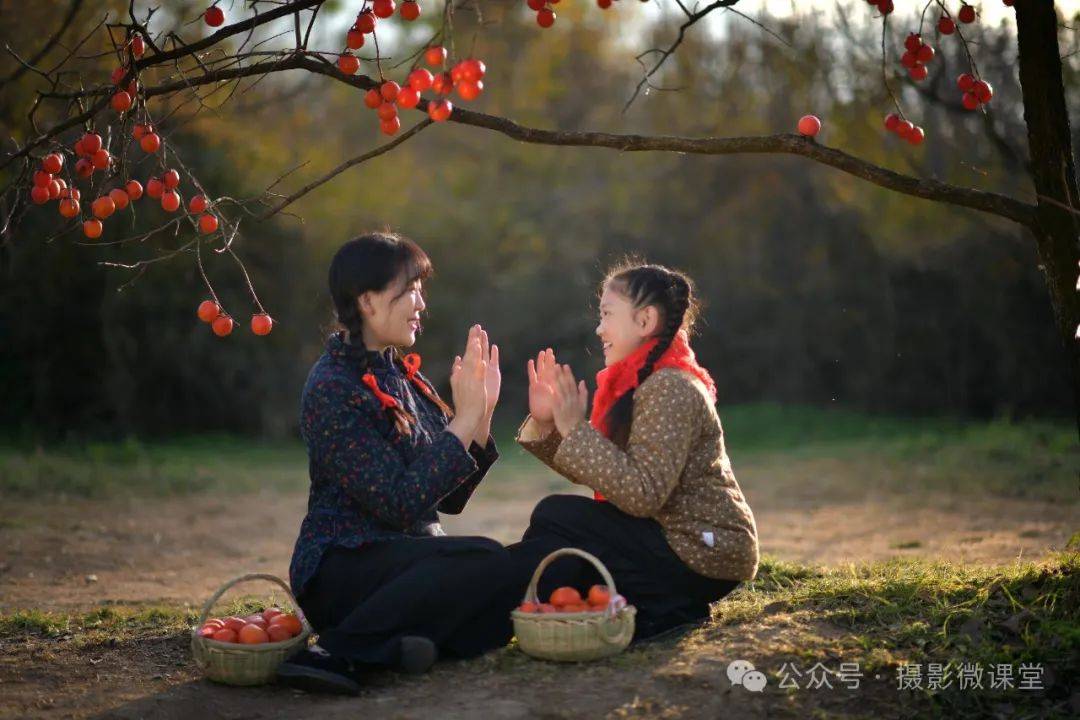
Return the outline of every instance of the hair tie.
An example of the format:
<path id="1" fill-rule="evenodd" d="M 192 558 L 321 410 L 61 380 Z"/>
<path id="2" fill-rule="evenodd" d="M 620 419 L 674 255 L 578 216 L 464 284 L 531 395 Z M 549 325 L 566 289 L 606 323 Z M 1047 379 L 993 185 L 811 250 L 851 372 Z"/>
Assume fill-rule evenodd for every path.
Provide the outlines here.
<path id="1" fill-rule="evenodd" d="M 417 353 L 411 353 L 406 355 L 401 359 L 406 371 L 406 376 L 409 381 L 413 381 L 421 366 L 422 361 L 421 356 Z"/>
<path id="2" fill-rule="evenodd" d="M 401 357 L 401 362 L 405 369 L 407 379 L 426 397 L 433 403 L 450 419 L 454 416 L 453 410 L 443 401 L 438 396 L 431 387 L 418 376 L 422 363 L 421 356 L 417 353 L 411 353 Z"/>
<path id="3" fill-rule="evenodd" d="M 398 401 L 392 396 L 382 391 L 378 384 L 377 380 L 371 372 L 363 374 L 362 379 L 363 383 L 369 387 L 373 392 L 383 408 L 386 409 L 398 407 Z"/>

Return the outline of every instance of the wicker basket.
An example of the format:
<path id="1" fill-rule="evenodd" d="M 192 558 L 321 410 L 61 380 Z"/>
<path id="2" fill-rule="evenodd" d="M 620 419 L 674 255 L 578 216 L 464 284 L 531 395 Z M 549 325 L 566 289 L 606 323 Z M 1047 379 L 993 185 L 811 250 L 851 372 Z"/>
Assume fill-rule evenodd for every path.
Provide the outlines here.
<path id="1" fill-rule="evenodd" d="M 630 604 L 616 610 L 613 602 L 606 610 L 569 613 L 531 613 L 515 610 L 511 613 L 515 631 L 521 650 L 531 656 L 542 659 L 569 662 L 595 660 L 617 654 L 628 646 L 634 634 L 636 609 Z M 538 603 L 537 585 L 544 570 L 557 558 L 566 555 L 576 555 L 592 563 L 603 577 L 614 599 L 617 593 L 613 578 L 598 558 L 580 549 L 566 548 L 551 553 L 537 567 L 527 589 L 524 601 Z"/>
<path id="2" fill-rule="evenodd" d="M 212 596 L 204 607 L 198 623 L 192 630 L 191 650 L 196 664 L 210 680 L 231 685 L 254 685 L 263 684 L 273 680 L 278 665 L 299 648 L 305 646 L 311 634 L 312 629 L 296 602 L 287 584 L 275 575 L 255 573 L 241 576 L 229 581 Z M 263 580 L 277 584 L 286 592 L 303 626 L 300 634 L 290 639 L 271 643 L 249 644 L 226 643 L 200 637 L 197 632 L 206 622 L 213 607 L 224 593 L 234 585 L 253 580 Z"/>

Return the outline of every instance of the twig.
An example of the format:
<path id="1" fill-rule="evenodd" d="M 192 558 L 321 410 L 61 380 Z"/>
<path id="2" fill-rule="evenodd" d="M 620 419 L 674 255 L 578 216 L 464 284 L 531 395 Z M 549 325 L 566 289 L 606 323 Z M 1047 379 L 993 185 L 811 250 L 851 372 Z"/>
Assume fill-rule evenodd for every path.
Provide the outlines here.
<path id="1" fill-rule="evenodd" d="M 401 144 L 432 124 L 431 119 L 425 119 L 408 130 L 393 140 L 372 150 L 345 161 L 323 176 L 309 183 L 260 216 L 258 220 L 264 220 L 279 212 L 303 196 L 332 179 L 346 170 L 387 152 Z"/>

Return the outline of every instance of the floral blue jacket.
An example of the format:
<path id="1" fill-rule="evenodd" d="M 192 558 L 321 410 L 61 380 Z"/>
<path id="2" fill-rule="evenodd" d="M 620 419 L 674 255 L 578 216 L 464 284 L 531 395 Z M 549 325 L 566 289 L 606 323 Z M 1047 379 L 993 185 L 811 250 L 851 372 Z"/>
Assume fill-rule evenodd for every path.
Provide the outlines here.
<path id="1" fill-rule="evenodd" d="M 370 542 L 392 540 L 406 536 L 441 534 L 437 513 L 459 514 L 483 477 L 499 456 L 492 438 L 483 449 L 475 442 L 467 452 L 458 438 L 446 429 L 448 419 L 437 406 L 416 389 L 399 366 L 392 361 L 392 350 L 380 353 L 344 342 L 343 333 L 329 336 L 327 348 L 310 372 L 302 394 L 300 428 L 309 456 L 310 487 L 307 513 L 301 525 L 290 566 L 290 583 L 297 598 L 314 575 L 326 549 L 335 546 L 354 548 Z M 364 372 L 374 373 L 381 391 L 392 396 L 418 420 L 409 436 L 399 433 L 371 389 L 360 381 Z"/>

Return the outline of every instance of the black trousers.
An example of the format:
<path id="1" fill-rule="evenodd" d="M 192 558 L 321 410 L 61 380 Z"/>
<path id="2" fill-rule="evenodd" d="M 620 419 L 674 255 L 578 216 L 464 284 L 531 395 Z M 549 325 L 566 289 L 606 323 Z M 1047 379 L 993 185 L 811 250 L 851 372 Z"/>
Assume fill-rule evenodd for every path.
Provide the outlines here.
<path id="1" fill-rule="evenodd" d="M 543 558 L 555 549 L 575 547 L 597 556 L 611 572 L 618 592 L 637 608 L 635 641 L 642 640 L 683 624 L 703 622 L 709 618 L 709 604 L 725 596 L 739 585 L 739 581 L 708 578 L 689 569 L 669 546 L 658 523 L 653 519 L 635 517 L 621 511 L 611 503 L 573 495 L 551 495 L 538 503 L 521 542 L 508 546 L 517 574 L 516 582 L 523 595 L 533 572 Z M 557 586 L 571 586 L 584 593 L 591 585 L 604 582 L 591 564 L 578 557 L 564 557 L 548 566 L 538 583 L 538 594 L 543 602 Z"/>
<path id="2" fill-rule="evenodd" d="M 398 661 L 400 637 L 407 635 L 425 636 L 437 644 L 441 656 L 467 658 L 508 644 L 513 633 L 509 612 L 518 597 L 518 588 L 512 587 L 513 573 L 509 551 L 496 541 L 481 537 L 408 537 L 374 543 L 354 549 L 331 548 L 324 555 L 317 572 L 298 601 L 319 636 L 319 645 L 333 654 L 373 666 L 391 666 Z"/>

